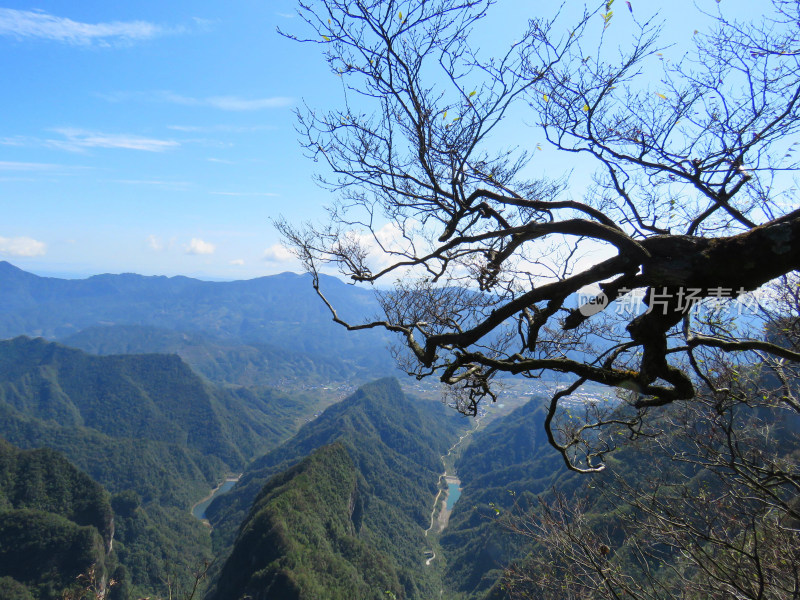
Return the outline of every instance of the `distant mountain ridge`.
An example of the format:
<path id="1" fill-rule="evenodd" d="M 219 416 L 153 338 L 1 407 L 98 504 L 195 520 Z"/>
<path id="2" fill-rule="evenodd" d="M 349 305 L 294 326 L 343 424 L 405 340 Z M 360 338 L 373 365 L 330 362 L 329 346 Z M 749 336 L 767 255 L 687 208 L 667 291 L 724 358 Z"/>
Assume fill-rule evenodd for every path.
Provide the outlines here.
<path id="1" fill-rule="evenodd" d="M 333 322 L 327 309 L 315 293 L 308 276 L 289 273 L 242 281 L 210 282 L 185 277 L 143 276 L 134 274 L 98 275 L 86 279 L 72 280 L 36 276 L 0 260 L 0 339 L 19 335 L 40 336 L 50 339 L 63 338 L 90 327 L 120 325 L 140 325 L 187 332 L 204 332 L 221 339 L 235 340 L 248 344 L 263 344 L 317 357 L 326 357 L 349 363 L 353 369 L 377 369 L 388 373 L 394 366 L 385 348 L 390 337 L 378 331 L 349 333 Z M 347 285 L 333 277 L 321 276 L 325 292 L 346 317 L 360 320 L 377 312 L 378 305 L 370 292 Z"/>
<path id="2" fill-rule="evenodd" d="M 325 382 L 346 380 L 355 371 L 336 356 L 311 355 L 265 344 L 241 342 L 219 338 L 203 332 L 186 332 L 144 325 L 111 325 L 107 326 L 93 326 L 59 340 L 63 344 L 95 354 L 132 354 L 155 353 L 177 354 L 197 372 L 216 383 L 240 386 L 275 387 L 287 382 L 302 382 L 306 384 L 320 381 Z"/>

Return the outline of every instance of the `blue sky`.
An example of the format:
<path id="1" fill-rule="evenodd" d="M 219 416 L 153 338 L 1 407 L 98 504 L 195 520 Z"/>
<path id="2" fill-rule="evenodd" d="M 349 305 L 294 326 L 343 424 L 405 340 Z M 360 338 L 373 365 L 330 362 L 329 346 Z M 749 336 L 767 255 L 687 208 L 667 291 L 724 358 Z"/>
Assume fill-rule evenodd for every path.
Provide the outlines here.
<path id="1" fill-rule="evenodd" d="M 289 0 L 234 0 L 227 2 L 168 0 L 119 3 L 78 0 L 74 2 L 0 2 L 0 115 L 0 258 L 37 273 L 82 276 L 105 272 L 133 272 L 224 279 L 248 278 L 293 269 L 268 219 L 280 213 L 293 220 L 320 218 L 328 195 L 311 182 L 316 165 L 303 158 L 293 126 L 292 108 L 302 101 L 323 107 L 340 94 L 340 82 L 328 72 L 318 47 L 293 43 L 275 34 L 277 26 L 289 30 L 300 25 Z M 488 40 L 513 34 L 508 23 L 523 23 L 518 14 L 534 3 L 502 0 L 481 33 Z M 690 2 L 677 2 L 664 13 L 671 35 L 688 41 L 696 24 L 682 16 L 692 10 Z M 632 2 L 636 10 L 657 9 L 657 3 Z M 544 167 L 556 160 L 545 148 L 539 163 Z M 699 4 L 713 11 L 716 0 L 698 0 Z M 532 144 L 538 142 L 536 131 L 525 134 Z M 618 8 L 618 18 L 625 18 L 624 7 Z"/>

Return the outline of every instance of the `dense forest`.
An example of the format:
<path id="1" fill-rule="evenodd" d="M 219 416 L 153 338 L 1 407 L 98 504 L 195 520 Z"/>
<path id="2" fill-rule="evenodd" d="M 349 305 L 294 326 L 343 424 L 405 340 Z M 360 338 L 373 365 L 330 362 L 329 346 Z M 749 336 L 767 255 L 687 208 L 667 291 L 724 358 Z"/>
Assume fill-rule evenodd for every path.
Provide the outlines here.
<path id="1" fill-rule="evenodd" d="M 268 388 L 221 388 L 202 379 L 175 355 L 156 354 L 96 356 L 39 339 L 20 337 L 0 342 L 0 435 L 22 448 L 50 447 L 57 450 L 107 489 L 116 512 L 115 551 L 134 589 L 149 593 L 159 592 L 170 577 L 187 586 L 197 565 L 213 556 L 208 530 L 187 509 L 227 474 L 240 472 L 247 461 L 290 436 L 315 406 L 308 406 Z"/>
<path id="2" fill-rule="evenodd" d="M 241 553 L 243 531 L 254 525 L 250 522 L 263 494 L 306 456 L 325 446 L 337 444 L 347 451 L 349 458 L 342 467 L 346 472 L 353 471 L 357 487 L 348 489 L 347 497 L 337 499 L 346 504 L 358 500 L 357 520 L 351 524 L 360 543 L 386 557 L 383 562 L 391 566 L 391 578 L 398 578 L 404 592 L 397 597 L 426 598 L 435 592 L 437 574 L 420 569 L 428 545 L 425 535 L 442 466 L 440 458 L 455 441 L 465 425 L 464 421 L 436 402 L 411 400 L 402 393 L 396 380 L 385 379 L 363 386 L 353 395 L 328 409 L 314 421 L 306 425 L 288 442 L 254 461 L 245 472 L 237 488 L 214 503 L 207 512 L 214 529 L 216 548 L 222 551 L 230 544 L 230 536 L 239 523 L 244 523 L 235 542 L 231 560 L 226 565 L 227 572 L 248 567 L 246 561 L 234 559 Z M 315 597 L 303 591 L 303 598 Z"/>
<path id="3" fill-rule="evenodd" d="M 0 598 L 37 598 L 51 600 L 60 600 L 65 589 L 81 587 L 77 577 L 92 571 L 105 588 L 114 573 L 115 559 L 111 555 L 115 524 L 109 497 L 99 484 L 77 469 L 60 454 L 50 449 L 20 450 L 0 438 Z"/>
<path id="4" fill-rule="evenodd" d="M 279 344 L 222 335 L 219 330 L 182 330 L 142 322 L 131 309 L 132 321 L 90 325 L 65 340 L 83 349 L 23 335 L 0 342 L 0 518 L 0 599 L 56 600 L 98 589 L 109 600 L 169 597 L 194 600 L 373 598 L 468 600 L 592 597 L 613 574 L 617 586 L 651 585 L 673 595 L 686 586 L 705 590 L 698 562 L 686 561 L 693 547 L 703 548 L 713 574 L 762 572 L 768 590 L 788 590 L 793 567 L 800 564 L 784 521 L 775 524 L 753 499 L 765 490 L 746 487 L 753 472 L 779 478 L 797 463 L 798 416 L 767 405 L 695 403 L 665 408 L 652 423 L 657 435 L 630 440 L 606 458 L 606 470 L 589 475 L 570 471 L 546 436 L 547 400 L 535 394 L 505 396 L 516 409 L 496 409 L 470 420 L 439 401 L 404 393 L 397 379 L 380 378 L 333 402 L 316 395 L 357 373 L 337 357 L 317 363 L 312 353 L 278 351 Z M 461 494 L 443 531 L 433 528 L 445 471 L 460 478 Z M 684 530 L 664 531 L 653 516 L 655 506 L 708 536 L 702 546 Z M 189 509 L 226 477 L 239 477 L 232 490 L 214 497 L 201 522 Z M 34 279 L 11 272 L 25 281 L 23 297 L 8 304 L 30 308 L 46 297 Z M 795 515 L 796 501 L 777 480 L 766 489 L 774 504 Z M 741 384 L 765 389 L 779 384 L 774 372 L 748 369 Z M 134 282 L 152 291 L 149 278 L 101 278 L 113 289 Z M 751 543 L 762 543 L 771 553 L 754 566 L 747 557 Z M 590 396 L 572 406 L 576 417 L 595 406 Z M 734 581 L 747 593 L 754 577 L 743 575 Z M 722 527 L 726 540 L 710 535 Z M 713 498 L 715 512 L 702 511 Z M 280 382 L 291 392 L 268 385 Z"/>

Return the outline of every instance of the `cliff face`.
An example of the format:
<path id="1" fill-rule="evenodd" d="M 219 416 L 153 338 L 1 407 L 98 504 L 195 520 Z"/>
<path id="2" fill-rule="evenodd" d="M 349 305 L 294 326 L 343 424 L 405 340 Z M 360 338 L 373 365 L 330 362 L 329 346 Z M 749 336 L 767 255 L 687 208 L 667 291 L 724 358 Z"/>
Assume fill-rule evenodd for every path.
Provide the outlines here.
<path id="1" fill-rule="evenodd" d="M 22 451 L 0 439 L 0 578 L 7 578 L 26 588 L 41 600 L 61 598 L 63 590 L 75 585 L 78 577 L 92 569 L 99 586 L 104 587 L 108 577 L 106 563 L 113 544 L 114 525 L 113 514 L 106 492 L 86 474 L 78 470 L 57 452 L 47 449 Z"/>

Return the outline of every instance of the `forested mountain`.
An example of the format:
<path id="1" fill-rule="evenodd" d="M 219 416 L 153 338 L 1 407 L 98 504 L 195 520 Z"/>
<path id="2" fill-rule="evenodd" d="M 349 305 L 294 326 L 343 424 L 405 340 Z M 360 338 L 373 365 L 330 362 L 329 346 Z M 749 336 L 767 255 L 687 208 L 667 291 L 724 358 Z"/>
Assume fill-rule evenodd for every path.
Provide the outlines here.
<path id="1" fill-rule="evenodd" d="M 717 405 L 713 413 L 692 404 L 666 407 L 655 417 L 653 433 L 625 443 L 605 458 L 606 470 L 584 475 L 567 470 L 560 455 L 547 442 L 543 428 L 545 412 L 541 399 L 536 399 L 476 433 L 455 464 L 463 490 L 440 541 L 447 565 L 444 579 L 446 600 L 487 600 L 545 598 L 602 597 L 603 583 L 592 578 L 599 568 L 620 577 L 607 585 L 615 591 L 629 585 L 632 597 L 649 597 L 649 590 L 660 590 L 665 598 L 679 598 L 688 586 L 701 592 L 691 597 L 712 597 L 710 590 L 736 587 L 747 591 L 742 597 L 792 597 L 773 590 L 796 590 L 797 555 L 791 539 L 797 532 L 792 522 L 798 522 L 795 487 L 774 484 L 783 476 L 781 469 L 796 473 L 798 417 L 791 409 Z M 759 581 L 771 587 L 771 594 L 758 595 Z M 780 507 L 792 518 L 775 519 L 775 507 Z M 696 424 L 697 412 L 710 421 Z M 512 566 L 510 579 L 503 579 L 507 567 Z"/>
<path id="2" fill-rule="evenodd" d="M 21 337 L 0 342 L 0 409 L 5 414 L 3 432 L 14 443 L 32 443 L 30 430 L 24 437 L 14 431 L 15 426 L 32 430 L 47 428 L 54 445 L 58 445 L 57 429 L 69 437 L 72 433 L 89 431 L 93 434 L 118 438 L 177 445 L 206 458 L 197 464 L 208 478 L 213 476 L 213 463 L 234 469 L 241 468 L 245 461 L 289 434 L 289 428 L 273 417 L 281 411 L 281 402 L 292 403 L 279 397 L 260 398 L 246 392 L 216 388 L 204 382 L 176 355 L 132 355 L 96 356 L 39 339 Z M 60 448 L 70 456 L 69 448 Z"/>
<path id="3" fill-rule="evenodd" d="M 113 547 L 114 523 L 108 495 L 99 484 L 77 469 L 58 453 L 48 449 L 21 451 L 0 438 L 0 598 L 37 598 L 41 600 L 61 599 L 63 590 L 78 585 L 77 578 L 93 569 L 98 580 L 105 587 L 114 561 L 107 556 Z"/>
<path id="4" fill-rule="evenodd" d="M 365 541 L 363 527 L 365 494 L 363 481 L 345 445 L 338 442 L 317 450 L 299 464 L 272 478 L 262 490 L 242 526 L 234 548 L 219 577 L 213 598 L 239 598 L 291 600 L 324 598 L 328 600 L 384 599 L 391 595 L 402 598 L 404 593 L 394 560 L 389 555 Z"/>
<path id="5" fill-rule="evenodd" d="M 524 495 L 531 497 L 548 492 L 557 481 L 560 486 L 571 485 L 574 478 L 566 471 L 561 457 L 548 443 L 544 429 L 545 410 L 541 399 L 535 398 L 510 414 L 493 422 L 473 435 L 470 443 L 456 462 L 455 467 L 461 481 L 462 495 L 452 512 L 449 523 L 440 540 L 448 564 L 445 576 L 446 587 L 462 598 L 482 598 L 495 583 L 508 563 L 523 553 L 524 540 L 515 538 L 497 525 L 495 507 L 501 511 L 507 510 Z"/>
<path id="6" fill-rule="evenodd" d="M 0 442 L 0 599 L 51 599 L 94 563 L 101 578 L 112 574 L 117 583 L 108 598 L 168 597 L 165 582 L 184 587 L 201 561 L 215 559 L 206 600 L 380 598 L 478 600 L 509 598 L 509 579 L 500 580 L 509 563 L 536 575 L 521 586 L 521 597 L 540 597 L 538 583 L 570 574 L 569 560 L 554 567 L 543 543 L 509 532 L 517 508 L 534 509 L 563 495 L 567 511 L 580 508 L 581 535 L 598 536 L 587 552 L 613 563 L 627 578 L 643 538 L 640 522 L 648 507 L 628 504 L 630 493 L 660 504 L 665 496 L 648 491 L 666 489 L 683 502 L 718 490 L 717 499 L 730 497 L 728 510 L 702 514 L 703 502 L 690 505 L 700 525 L 730 517 L 720 534 L 734 546 L 749 536 L 783 535 L 790 530 L 784 521 L 770 529 L 769 514 L 754 512 L 750 524 L 738 519 L 739 507 L 751 502 L 749 486 L 717 488 L 731 469 L 725 448 L 746 449 L 732 459 L 761 473 L 797 473 L 796 413 L 783 414 L 768 403 L 758 409 L 716 405 L 699 416 L 682 415 L 693 403 L 660 409 L 652 422 L 661 429 L 653 440 L 645 436 L 604 457 L 606 471 L 590 476 L 570 473 L 545 437 L 542 399 L 536 399 L 473 434 L 454 465 L 463 491 L 443 533 L 425 536 L 442 466 L 441 458 L 471 423 L 440 403 L 407 398 L 392 378 L 370 383 L 301 427 L 318 410 L 319 402 L 276 392 L 267 385 L 292 380 L 311 384 L 362 377 L 380 368 L 384 340 L 356 341 L 335 326 L 301 277 L 289 275 L 228 284 L 211 284 L 190 279 L 108 275 L 77 281 L 39 278 L 0 262 L 0 331 L 59 335 L 95 355 L 40 338 L 18 337 L 0 342 L 0 436 L 25 449 L 47 446 L 61 452 L 19 450 Z M 244 472 L 234 490 L 218 497 L 205 512 L 213 531 L 190 514 L 188 508 L 229 473 Z M 647 572 L 657 586 L 679 590 L 682 583 L 699 581 L 691 569 L 670 575 L 671 566 Z M 369 312 L 372 300 L 333 280 L 329 287 L 356 311 Z M 780 584 L 783 563 L 796 563 L 789 543 L 777 548 L 764 571 Z M 661 565 L 681 559 L 681 545 L 662 532 L 665 542 L 650 544 Z M 719 550 L 711 557 L 730 573 L 747 572 Z M 758 454 L 755 443 L 769 439 L 769 453 Z M 796 514 L 796 499 L 776 497 Z M 755 381 L 766 390 L 770 382 L 753 370 Z M 723 434 L 742 443 L 724 445 Z M 114 509 L 112 552 L 110 515 Z"/>
<path id="7" fill-rule="evenodd" d="M 246 343 L 222 339 L 206 333 L 178 331 L 145 325 L 110 325 L 90 327 L 59 340 L 63 344 L 95 354 L 129 354 L 158 353 L 177 354 L 196 371 L 215 383 L 252 387 L 273 387 L 296 382 L 304 384 L 345 380 L 354 374 L 355 369 L 333 354 L 312 356 L 306 353 L 294 351 L 291 347 L 279 347 L 256 343 Z"/>
<path id="8" fill-rule="evenodd" d="M 353 372 L 372 370 L 387 372 L 394 368 L 388 353 L 384 350 L 388 336 L 369 331 L 349 334 L 340 326 L 332 322 L 330 314 L 314 292 L 307 277 L 289 273 L 244 281 L 210 282 L 184 277 L 143 276 L 134 274 L 98 275 L 77 281 L 35 276 L 0 260 L 0 338 L 24 335 L 61 339 L 91 327 L 118 325 L 138 325 L 191 333 L 201 332 L 235 345 L 267 345 L 273 350 L 286 348 L 293 354 L 305 354 L 323 363 L 344 364 Z M 323 288 L 333 301 L 346 308 L 346 316 L 361 319 L 378 311 L 372 294 L 345 284 L 335 278 L 322 276 Z M 125 331 L 108 334 L 116 347 L 128 343 Z M 166 345 L 151 338 L 157 345 L 143 344 L 146 349 L 165 351 Z M 87 340 L 87 349 L 104 342 L 93 335 L 96 341 Z"/>
<path id="9" fill-rule="evenodd" d="M 175 355 L 95 356 L 40 339 L 17 338 L 0 342 L 0 435 L 23 448 L 51 447 L 60 451 L 112 492 L 122 515 L 117 521 L 117 550 L 133 581 L 144 592 L 159 589 L 168 567 L 188 575 L 199 559 L 212 556 L 207 529 L 189 513 L 189 506 L 204 495 L 225 473 L 241 470 L 245 462 L 291 435 L 301 408 L 295 401 L 274 393 L 257 394 L 245 389 L 222 389 L 205 382 Z"/>
<path id="10" fill-rule="evenodd" d="M 314 525 L 315 515 L 304 516 L 302 530 L 286 529 L 288 538 L 280 540 L 288 549 L 302 547 L 306 555 L 313 550 L 324 553 L 326 564 L 342 566 L 333 568 L 338 585 L 347 579 L 348 565 L 362 560 L 367 547 L 376 557 L 370 574 L 355 584 L 358 588 L 372 577 L 393 589 L 395 576 L 404 590 L 397 598 L 432 598 L 438 591 L 436 578 L 424 566 L 424 551 L 427 547 L 424 532 L 430 521 L 430 513 L 442 467 L 440 458 L 457 438 L 466 422 L 437 402 L 411 400 L 403 395 L 396 380 L 386 379 L 363 386 L 351 397 L 327 409 L 319 418 L 303 427 L 293 439 L 252 463 L 233 492 L 222 496 L 207 510 L 220 550 L 229 543 L 228 534 L 245 519 L 213 599 L 227 598 L 224 581 L 255 582 L 255 570 L 269 568 L 260 592 L 268 588 L 267 580 L 276 582 L 294 571 L 297 557 L 253 568 L 257 557 L 242 558 L 252 539 L 269 534 L 270 528 L 302 518 L 295 514 L 280 516 L 275 509 L 305 488 L 310 494 L 331 495 L 331 513 L 321 514 Z M 285 586 L 286 598 L 314 598 L 313 591 L 326 580 L 320 573 L 306 581 Z M 320 536 L 328 519 L 335 531 L 328 550 L 320 549 L 304 532 L 307 526 Z M 347 483 L 340 490 L 337 477 L 318 479 L 324 471 L 313 461 L 336 462 L 336 471 Z M 334 442 L 347 450 L 348 461 L 340 450 L 328 450 L 304 466 L 291 470 L 306 456 Z M 354 516 L 333 507 L 348 505 L 350 500 L 357 503 L 350 508 Z M 380 597 L 386 590 L 374 589 L 364 598 Z"/>

